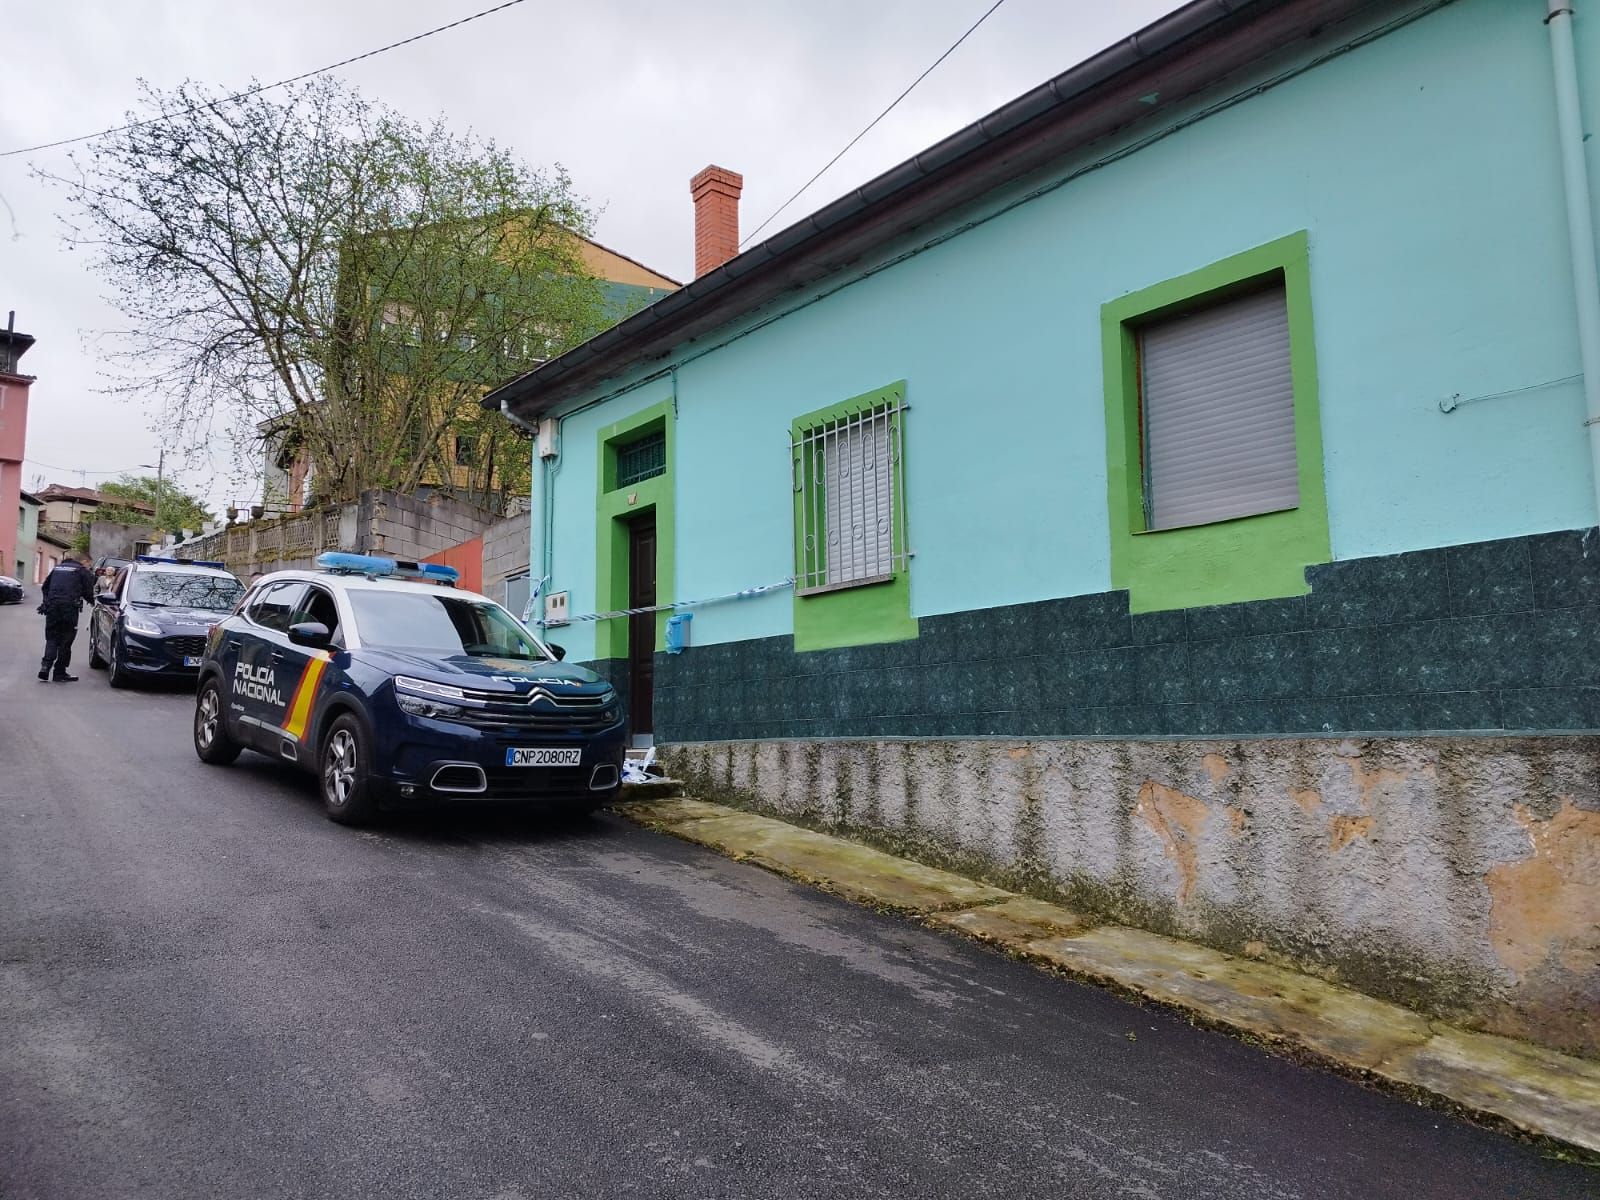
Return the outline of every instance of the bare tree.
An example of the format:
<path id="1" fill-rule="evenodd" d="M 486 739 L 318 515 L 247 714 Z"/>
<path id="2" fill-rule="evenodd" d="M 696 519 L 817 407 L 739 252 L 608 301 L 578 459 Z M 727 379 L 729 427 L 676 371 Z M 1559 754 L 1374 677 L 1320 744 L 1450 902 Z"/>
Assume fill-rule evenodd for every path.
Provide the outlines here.
<path id="1" fill-rule="evenodd" d="M 182 448 L 230 440 L 237 451 L 269 423 L 308 455 L 318 498 L 346 501 L 368 488 L 441 484 L 487 504 L 527 487 L 526 442 L 474 403 L 483 391 L 595 332 L 605 322 L 604 292 L 582 262 L 580 237 L 591 231 L 592 215 L 563 170 L 533 171 L 493 144 L 409 121 L 323 76 L 274 99 L 262 94 L 226 100 L 193 83 L 166 94 L 145 86 L 145 103 L 156 118 L 101 140 L 65 174 L 44 176 L 64 188 L 73 206 L 70 241 L 88 250 L 128 323 L 108 364 L 117 391 L 161 398 L 163 430 Z"/>

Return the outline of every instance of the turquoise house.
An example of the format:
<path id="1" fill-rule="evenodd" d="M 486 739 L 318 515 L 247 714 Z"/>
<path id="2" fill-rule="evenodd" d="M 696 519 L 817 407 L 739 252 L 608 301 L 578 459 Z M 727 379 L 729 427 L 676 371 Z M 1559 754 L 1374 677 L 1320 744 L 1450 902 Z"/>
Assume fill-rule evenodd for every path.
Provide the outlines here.
<path id="1" fill-rule="evenodd" d="M 1590 668 L 1536 614 L 1590 603 L 1586 531 L 1597 523 L 1549 38 L 1535 0 L 1457 0 L 1456 4 L 1342 4 L 1242 6 L 1193 5 L 1062 76 L 487 399 L 546 433 L 535 469 L 534 571 L 575 617 L 622 609 L 648 591 L 658 603 L 719 597 L 801 576 L 798 588 L 692 607 L 688 653 L 666 655 L 664 614 L 655 620 L 652 723 L 659 740 L 911 734 L 1254 733 L 1421 729 L 1574 729 L 1600 726 Z M 622 677 L 640 621 L 574 621 L 559 634 L 571 654 Z M 1221 356 L 1261 352 L 1267 377 L 1219 375 L 1182 345 L 1211 322 Z M 839 507 L 837 466 L 807 471 L 799 458 L 849 446 L 874 480 Z M 1186 427 L 1182 407 L 1239 384 L 1251 390 L 1205 436 Z M 653 581 L 629 580 L 629 530 L 653 522 Z M 1141 354 L 1179 372 L 1167 406 L 1141 394 Z M 1535 637 L 1516 663 L 1487 668 L 1477 640 L 1505 643 Z M 1578 62 L 1600 64 L 1600 24 L 1576 21 Z M 1041 681 L 1027 661 L 1057 648 L 1075 669 Z M 824 560 L 815 538 L 854 541 L 856 561 Z M 849 680 L 860 669 L 889 672 L 863 697 Z M 1599 127 L 1600 88 L 1587 88 L 1586 128 Z"/>
<path id="2" fill-rule="evenodd" d="M 1592 197 L 1600 192 L 1600 12 L 1551 0 L 1196 0 L 741 254 L 727 234 L 741 179 L 717 167 L 696 176 L 698 279 L 484 399 L 535 433 L 532 561 L 551 638 L 629 693 L 636 728 L 696 790 L 912 849 L 1133 922 L 1238 950 L 1312 961 L 1358 986 L 1497 1031 L 1600 1054 L 1600 899 L 1590 880 L 1600 832 L 1600 718 L 1600 567 L 1595 468 L 1600 427 L 1600 329 Z"/>

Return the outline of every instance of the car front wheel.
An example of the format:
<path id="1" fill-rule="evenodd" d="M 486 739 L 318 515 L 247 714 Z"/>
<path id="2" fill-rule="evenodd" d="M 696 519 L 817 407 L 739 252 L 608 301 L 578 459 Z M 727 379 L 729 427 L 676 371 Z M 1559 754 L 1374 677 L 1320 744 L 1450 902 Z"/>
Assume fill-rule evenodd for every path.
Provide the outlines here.
<path id="1" fill-rule="evenodd" d="M 225 724 L 223 699 L 219 683 L 213 677 L 203 683 L 197 696 L 193 731 L 196 754 L 204 762 L 215 765 L 228 765 L 238 758 L 242 748 L 228 735 Z"/>
<path id="2" fill-rule="evenodd" d="M 124 663 L 117 633 L 114 629 L 109 637 L 109 666 L 108 681 L 113 688 L 125 688 L 131 683 L 131 675 Z"/>
<path id="3" fill-rule="evenodd" d="M 370 821 L 375 813 L 368 747 L 364 730 L 355 717 L 347 713 L 336 718 L 325 735 L 320 756 L 320 781 L 326 815 L 337 823 L 355 825 Z"/>
<path id="4" fill-rule="evenodd" d="M 106 668 L 106 661 L 99 651 L 99 644 L 94 625 L 91 625 L 89 643 L 89 665 L 92 669 L 101 670 Z"/>

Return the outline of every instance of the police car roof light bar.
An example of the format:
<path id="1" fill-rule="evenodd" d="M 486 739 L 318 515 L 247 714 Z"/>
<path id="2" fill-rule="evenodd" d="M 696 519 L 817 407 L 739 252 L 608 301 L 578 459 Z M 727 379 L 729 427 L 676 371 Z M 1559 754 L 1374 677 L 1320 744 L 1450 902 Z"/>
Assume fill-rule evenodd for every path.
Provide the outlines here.
<path id="1" fill-rule="evenodd" d="M 319 554 L 313 562 L 319 569 L 332 573 L 365 575 L 373 579 L 393 573 L 395 564 L 393 559 L 381 556 L 334 551 Z"/>
<path id="2" fill-rule="evenodd" d="M 395 575 L 401 578 L 413 579 L 424 582 L 432 582 L 452 586 L 459 580 L 460 574 L 456 568 L 441 564 L 397 560 L 395 564 Z"/>
<path id="3" fill-rule="evenodd" d="M 394 577 L 454 586 L 459 577 L 459 570 L 442 564 L 422 563 L 394 559 L 387 556 L 362 554 L 338 551 L 330 551 L 316 556 L 315 565 L 320 569 L 331 573 L 364 575 L 370 578 Z"/>

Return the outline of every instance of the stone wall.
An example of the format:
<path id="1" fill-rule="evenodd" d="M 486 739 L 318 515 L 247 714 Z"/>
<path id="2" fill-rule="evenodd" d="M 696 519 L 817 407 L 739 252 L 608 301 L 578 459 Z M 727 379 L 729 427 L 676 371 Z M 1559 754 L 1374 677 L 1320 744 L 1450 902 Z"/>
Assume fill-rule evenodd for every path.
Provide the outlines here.
<path id="1" fill-rule="evenodd" d="M 331 550 L 356 550 L 361 542 L 356 504 L 312 510 L 228 526 L 206 535 L 186 540 L 165 551 L 185 560 L 222 561 L 231 572 L 248 582 L 254 576 L 281 570 L 310 568 L 318 554 Z"/>
<path id="2" fill-rule="evenodd" d="M 89 544 L 88 553 L 92 561 L 108 556 L 126 559 L 131 559 L 139 547 L 149 547 L 157 538 L 152 526 L 125 524 L 107 521 L 94 521 L 89 524 Z"/>
<path id="3" fill-rule="evenodd" d="M 502 594 L 502 585 L 507 576 L 526 572 L 529 568 L 531 515 L 526 511 L 496 522 L 483 531 L 483 582 L 486 593 L 497 598 Z"/>
<path id="4" fill-rule="evenodd" d="M 365 493 L 358 502 L 362 552 L 388 555 L 405 560 L 419 560 L 474 538 L 497 519 L 495 514 L 458 500 L 436 494 L 427 496 L 407 495 L 385 491 Z"/>
<path id="5" fill-rule="evenodd" d="M 1243 736 L 1365 732 L 1600 731 L 1600 535 L 1592 528 L 1311 566 L 1308 595 L 1223 606 L 1134 614 L 1123 591 L 922 617 L 917 639 L 796 654 L 790 636 L 691 647 L 681 655 L 657 654 L 655 714 L 662 741 L 907 736 Z"/>
<path id="6" fill-rule="evenodd" d="M 317 554 L 330 550 L 385 554 L 408 560 L 419 560 L 472 539 L 495 519 L 492 514 L 465 503 L 442 496 L 422 497 L 375 490 L 364 494 L 358 502 L 234 525 L 172 547 L 172 553 L 185 559 L 222 561 L 240 578 L 286 569 L 311 567 Z"/>
<path id="7" fill-rule="evenodd" d="M 753 807 L 1063 901 L 1103 917 L 1196 940 L 1239 954 L 1286 962 L 1456 1022 L 1600 1058 L 1600 738 L 1420 738 L 1231 740 L 907 739 L 701 743 L 664 747 L 664 766 L 698 795 Z"/>

